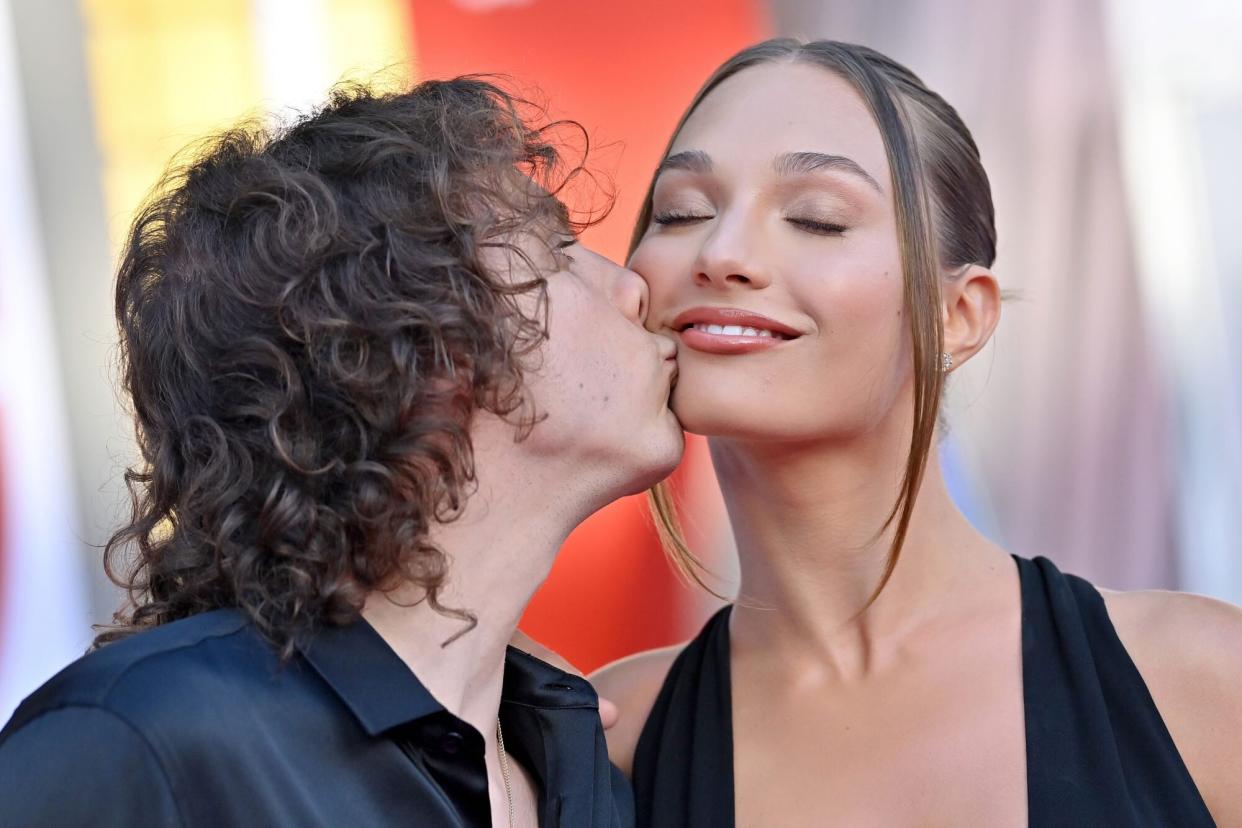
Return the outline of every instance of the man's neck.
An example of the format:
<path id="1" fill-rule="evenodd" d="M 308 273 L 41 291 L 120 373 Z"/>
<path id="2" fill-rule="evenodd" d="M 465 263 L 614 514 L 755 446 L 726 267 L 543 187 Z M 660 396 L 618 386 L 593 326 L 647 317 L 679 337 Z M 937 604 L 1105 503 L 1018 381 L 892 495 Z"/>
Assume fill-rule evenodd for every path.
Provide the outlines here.
<path id="1" fill-rule="evenodd" d="M 581 485 L 585 476 L 544 468 L 506 447 L 494 453 L 476 441 L 477 489 L 469 494 L 461 516 L 448 524 L 435 524 L 428 540 L 444 553 L 447 573 L 434 608 L 419 587 L 409 585 L 388 593 L 374 592 L 368 597 L 362 615 L 447 710 L 477 728 L 489 743 L 493 736 L 503 681 L 505 653 L 526 605 L 548 574 L 561 544 L 577 524 L 601 505 Z M 547 497 L 555 486 L 556 498 Z"/>

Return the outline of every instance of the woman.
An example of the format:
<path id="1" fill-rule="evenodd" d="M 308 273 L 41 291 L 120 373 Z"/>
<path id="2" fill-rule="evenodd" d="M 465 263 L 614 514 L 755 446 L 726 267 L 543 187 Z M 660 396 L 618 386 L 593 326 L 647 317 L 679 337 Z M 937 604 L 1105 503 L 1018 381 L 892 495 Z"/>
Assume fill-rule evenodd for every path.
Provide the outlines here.
<path id="1" fill-rule="evenodd" d="M 680 376 L 672 406 L 687 430 L 707 435 L 740 555 L 740 599 L 716 615 L 690 645 L 641 654 L 604 669 L 593 680 L 621 708 L 620 722 L 608 733 L 612 758 L 634 777 L 640 823 L 653 826 L 924 825 L 1242 825 L 1242 656 L 1242 611 L 1209 599 L 1169 593 L 1109 593 L 1060 572 L 1048 561 L 1011 558 L 980 535 L 954 507 L 931 453 L 945 378 L 987 344 L 1000 315 L 991 196 L 975 143 L 953 109 L 905 68 L 862 46 L 776 39 L 731 57 L 707 82 L 674 133 L 636 228 L 631 264 L 650 283 L 649 327 L 680 339 Z M 697 578 L 698 565 L 677 540 L 675 558 Z M 666 493 L 656 495 L 667 528 L 676 531 Z"/>

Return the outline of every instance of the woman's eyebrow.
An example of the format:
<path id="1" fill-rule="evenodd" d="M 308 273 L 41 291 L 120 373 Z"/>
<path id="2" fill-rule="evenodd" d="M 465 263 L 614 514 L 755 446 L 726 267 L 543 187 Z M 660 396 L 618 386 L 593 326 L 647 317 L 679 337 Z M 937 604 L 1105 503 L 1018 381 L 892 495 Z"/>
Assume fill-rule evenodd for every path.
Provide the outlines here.
<path id="1" fill-rule="evenodd" d="M 847 172 L 862 178 L 876 191 L 883 194 L 883 190 L 877 181 L 856 162 L 848 157 L 808 151 L 784 153 L 774 160 L 774 168 L 779 176 L 810 173 L 822 169 L 832 169 Z"/>
<path id="2" fill-rule="evenodd" d="M 668 170 L 676 169 L 703 174 L 711 172 L 713 165 L 711 158 L 706 152 L 699 150 L 685 150 L 666 157 L 660 164 L 656 172 L 657 176 Z"/>

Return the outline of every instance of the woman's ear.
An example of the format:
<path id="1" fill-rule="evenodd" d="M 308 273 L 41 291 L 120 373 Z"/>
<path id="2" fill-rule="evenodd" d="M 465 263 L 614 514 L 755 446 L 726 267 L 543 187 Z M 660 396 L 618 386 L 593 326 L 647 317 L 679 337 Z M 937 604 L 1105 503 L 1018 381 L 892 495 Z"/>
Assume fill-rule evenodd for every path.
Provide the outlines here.
<path id="1" fill-rule="evenodd" d="M 1001 305 L 1001 293 L 997 279 L 989 269 L 978 265 L 970 265 L 942 283 L 944 334 L 945 352 L 951 356 L 955 366 L 964 364 L 988 342 L 999 320 Z"/>

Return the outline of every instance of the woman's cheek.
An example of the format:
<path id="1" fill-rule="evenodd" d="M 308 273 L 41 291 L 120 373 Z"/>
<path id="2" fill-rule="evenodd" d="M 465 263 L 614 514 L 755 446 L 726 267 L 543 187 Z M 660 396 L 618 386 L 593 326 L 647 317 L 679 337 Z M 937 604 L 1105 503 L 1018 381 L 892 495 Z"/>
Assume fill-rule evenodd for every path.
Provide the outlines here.
<path id="1" fill-rule="evenodd" d="M 876 249 L 862 240 L 846 240 L 828 254 L 817 256 L 808 254 L 787 260 L 784 272 L 791 288 L 816 315 L 838 323 L 855 322 L 874 324 L 887 318 L 901 316 L 904 299 L 900 262 L 896 249 L 886 246 Z"/>
<path id="2" fill-rule="evenodd" d="M 646 239 L 641 243 L 627 265 L 640 275 L 648 284 L 649 300 L 648 327 L 655 329 L 662 324 L 660 314 L 668 309 L 679 278 L 686 278 L 692 266 L 692 258 L 688 258 L 686 252 L 671 244 L 671 240 L 658 240 Z"/>

